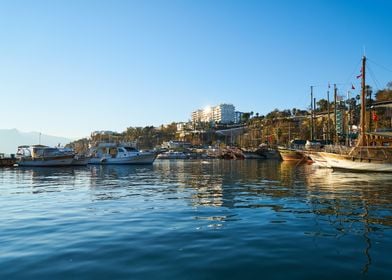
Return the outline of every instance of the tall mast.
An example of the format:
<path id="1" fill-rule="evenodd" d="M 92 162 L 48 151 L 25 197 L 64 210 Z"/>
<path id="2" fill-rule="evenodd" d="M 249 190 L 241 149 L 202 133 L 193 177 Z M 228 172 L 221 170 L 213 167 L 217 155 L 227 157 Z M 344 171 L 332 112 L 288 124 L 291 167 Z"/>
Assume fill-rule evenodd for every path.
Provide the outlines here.
<path id="1" fill-rule="evenodd" d="M 313 86 L 311 86 L 311 123 L 310 138 L 311 138 L 310 140 L 312 141 L 314 137 L 314 120 L 313 113 L 314 115 L 313 110 Z"/>
<path id="2" fill-rule="evenodd" d="M 337 88 L 335 83 L 334 85 L 334 117 L 335 131 L 335 135 L 334 140 L 335 138 L 335 144 L 338 144 L 339 140 L 337 128 Z"/>
<path id="3" fill-rule="evenodd" d="M 328 113 L 327 126 L 327 135 L 326 140 L 329 141 L 330 139 L 330 103 L 329 94 L 329 90 L 328 88 L 327 95 L 327 109 Z"/>
<path id="4" fill-rule="evenodd" d="M 359 145 L 365 145 L 365 140 L 366 140 L 365 136 L 366 120 L 366 91 L 365 76 L 366 56 L 363 56 L 362 61 L 362 74 L 361 72 L 362 77 L 362 81 L 361 85 L 362 89 L 361 96 L 361 114 L 360 125 L 361 129 L 360 130 L 360 141 Z"/>

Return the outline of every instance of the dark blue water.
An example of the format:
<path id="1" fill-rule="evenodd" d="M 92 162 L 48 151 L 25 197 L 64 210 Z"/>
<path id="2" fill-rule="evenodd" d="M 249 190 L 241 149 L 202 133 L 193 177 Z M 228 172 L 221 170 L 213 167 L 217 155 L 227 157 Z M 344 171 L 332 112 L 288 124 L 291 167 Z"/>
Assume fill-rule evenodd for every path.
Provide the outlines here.
<path id="1" fill-rule="evenodd" d="M 296 166 L 276 161 L 162 161 L 150 166 L 92 166 L 77 168 L 24 168 L 0 169 L 0 279 L 20 278 L 29 279 L 135 279 L 392 279 L 392 174 L 367 174 L 336 172 L 307 165 Z"/>

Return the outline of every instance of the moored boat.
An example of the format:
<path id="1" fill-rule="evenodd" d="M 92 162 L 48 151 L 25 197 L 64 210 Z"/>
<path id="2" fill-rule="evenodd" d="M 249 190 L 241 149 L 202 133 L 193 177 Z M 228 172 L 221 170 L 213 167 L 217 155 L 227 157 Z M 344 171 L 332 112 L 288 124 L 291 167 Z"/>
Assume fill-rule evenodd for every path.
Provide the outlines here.
<path id="1" fill-rule="evenodd" d="M 365 81 L 366 57 L 364 56 L 362 60 L 362 77 L 361 106 L 359 139 L 355 147 L 337 146 L 333 146 L 326 148 L 326 151 L 320 152 L 317 154 L 322 157 L 326 163 L 326 166 L 335 169 L 344 169 L 353 171 L 388 172 L 392 172 L 392 135 L 380 134 L 375 132 L 371 133 L 366 133 L 367 124 L 366 123 L 366 86 Z"/>
<path id="2" fill-rule="evenodd" d="M 157 156 L 157 159 L 187 159 L 188 157 L 188 155 L 183 152 L 175 151 L 170 150 L 170 151 L 165 152 L 161 153 Z"/>
<path id="3" fill-rule="evenodd" d="M 335 169 L 344 169 L 356 171 L 386 172 L 392 172 L 392 147 L 362 146 L 353 147 L 348 150 L 344 149 L 338 149 L 341 151 L 333 151 L 319 152 L 319 155 L 325 160 L 326 166 Z"/>
<path id="4" fill-rule="evenodd" d="M 307 155 L 305 154 L 303 150 L 295 149 L 294 148 L 278 147 L 278 150 L 281 157 L 283 161 L 289 161 L 306 162 L 308 159 Z"/>
<path id="5" fill-rule="evenodd" d="M 305 140 L 301 140 L 295 139 L 297 140 L 291 140 L 288 144 L 287 146 L 278 146 L 278 151 L 282 159 L 282 160 L 286 161 L 307 162 L 309 159 L 305 152 L 304 151 L 306 141 Z"/>
<path id="6" fill-rule="evenodd" d="M 63 150 L 57 147 L 50 147 L 42 145 L 33 145 L 29 146 L 25 145 L 23 146 L 19 146 L 16 156 L 18 166 L 44 167 L 57 166 L 67 166 L 71 165 L 75 155 L 72 150 Z"/>
<path id="7" fill-rule="evenodd" d="M 119 164 L 129 165 L 134 164 L 152 164 L 156 158 L 156 154 L 153 152 L 144 152 L 140 151 L 135 148 L 128 145 L 123 144 L 109 143 L 100 143 L 97 147 L 93 147 L 90 151 L 90 158 L 88 162 L 90 164 L 112 165 Z"/>

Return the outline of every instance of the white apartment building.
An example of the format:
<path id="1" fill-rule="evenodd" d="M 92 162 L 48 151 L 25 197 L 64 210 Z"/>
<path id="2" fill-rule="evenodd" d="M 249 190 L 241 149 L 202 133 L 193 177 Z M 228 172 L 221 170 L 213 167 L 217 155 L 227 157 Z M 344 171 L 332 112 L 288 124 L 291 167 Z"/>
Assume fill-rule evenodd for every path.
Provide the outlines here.
<path id="1" fill-rule="evenodd" d="M 235 122 L 235 109 L 234 105 L 230 104 L 219 104 L 219 105 L 212 107 L 205 108 L 204 110 L 200 109 L 196 111 L 192 112 L 192 121 L 193 123 L 202 122 L 208 122 L 225 123 L 223 124 L 231 123 Z"/>

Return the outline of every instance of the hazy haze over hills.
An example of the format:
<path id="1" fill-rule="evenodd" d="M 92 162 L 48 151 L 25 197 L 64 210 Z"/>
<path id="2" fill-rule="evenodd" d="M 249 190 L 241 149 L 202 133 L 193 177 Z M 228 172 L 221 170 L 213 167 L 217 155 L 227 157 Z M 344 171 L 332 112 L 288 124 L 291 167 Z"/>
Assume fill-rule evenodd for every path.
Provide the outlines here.
<path id="1" fill-rule="evenodd" d="M 16 129 L 0 129 L 0 153 L 4 153 L 8 154 L 12 153 L 16 153 L 17 147 L 20 145 L 30 145 L 39 144 L 40 139 L 41 137 L 41 143 L 42 145 L 55 146 L 59 144 L 64 145 L 72 141 L 72 139 L 61 137 L 53 136 L 42 134 L 39 137 L 40 133 L 38 132 L 21 132 Z"/>

